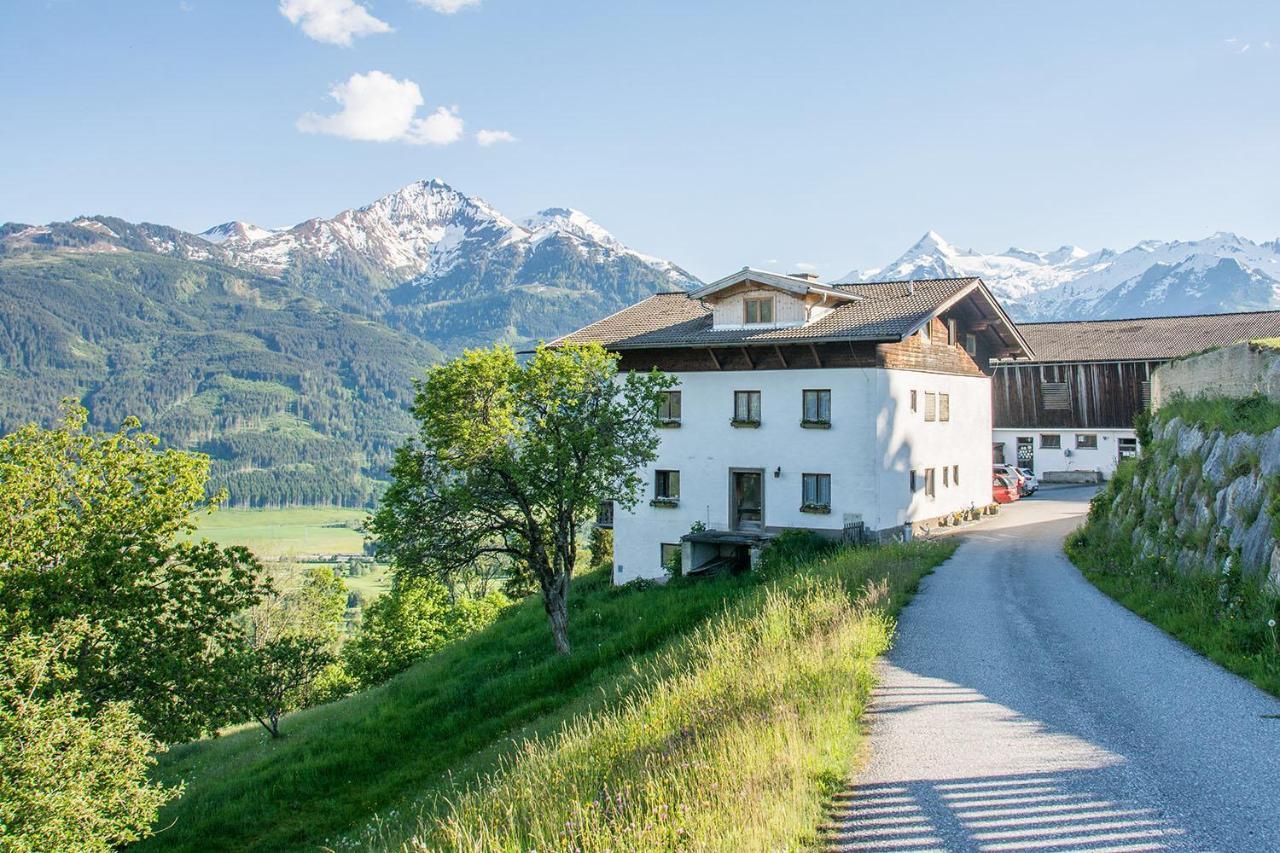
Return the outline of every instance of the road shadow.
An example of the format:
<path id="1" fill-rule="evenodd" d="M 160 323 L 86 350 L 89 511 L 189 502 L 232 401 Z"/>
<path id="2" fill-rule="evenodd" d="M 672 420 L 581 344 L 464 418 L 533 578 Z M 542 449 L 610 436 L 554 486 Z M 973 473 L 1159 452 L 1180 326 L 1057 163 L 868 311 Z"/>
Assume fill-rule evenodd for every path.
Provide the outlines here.
<path id="1" fill-rule="evenodd" d="M 863 785 L 834 798 L 830 823 L 821 834 L 827 849 L 846 851 L 893 851 L 907 853 L 941 850 L 1024 851 L 1080 851 L 1130 853 L 1171 849 L 1178 844 L 1185 831 L 1149 808 L 1104 794 L 1115 783 L 1106 769 L 902 781 Z"/>

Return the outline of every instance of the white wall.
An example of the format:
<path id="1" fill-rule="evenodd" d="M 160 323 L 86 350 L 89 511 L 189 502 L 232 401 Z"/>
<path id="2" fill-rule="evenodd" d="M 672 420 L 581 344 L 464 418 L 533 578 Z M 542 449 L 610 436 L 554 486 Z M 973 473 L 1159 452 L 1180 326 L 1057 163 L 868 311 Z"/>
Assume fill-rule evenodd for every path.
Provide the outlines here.
<path id="1" fill-rule="evenodd" d="M 1119 458 L 1119 438 L 1137 438 L 1134 429 L 1083 429 L 1079 428 L 1063 429 L 1000 429 L 993 430 L 993 442 L 1004 444 L 1006 461 L 1011 464 L 1017 464 L 1017 437 L 1031 437 L 1034 441 L 1034 471 L 1039 475 L 1049 472 L 1100 472 L 1104 478 L 1110 478 L 1114 472 Z M 1078 448 L 1076 443 L 1077 434 L 1097 435 L 1097 449 Z M 1060 450 L 1041 448 L 1041 435 L 1060 435 Z"/>
<path id="2" fill-rule="evenodd" d="M 883 398 L 890 400 L 898 417 L 891 418 L 887 408 L 878 423 L 881 454 L 878 529 L 933 518 L 975 507 L 988 506 L 992 501 L 991 472 L 991 387 L 989 378 L 895 370 L 879 370 Z M 950 397 L 950 421 L 926 422 L 924 392 L 947 393 Z M 959 465 L 960 483 L 945 485 L 941 468 Z M 935 495 L 929 498 L 924 491 L 924 470 L 935 468 Z M 909 492 L 910 470 L 917 470 L 917 490 L 913 495 Z M 910 412 L 910 390 L 917 390 L 918 412 Z"/>
<path id="3" fill-rule="evenodd" d="M 878 530 L 990 503 L 990 383 L 987 378 L 879 369 L 808 369 L 800 370 L 701 372 L 676 374 L 682 394 L 682 426 L 662 431 L 658 461 L 645 469 L 642 498 L 633 510 L 615 509 L 615 580 L 622 583 L 640 577 L 661 577 L 660 543 L 677 543 L 697 520 L 714 529 L 728 529 L 730 468 L 764 469 L 764 522 L 767 528 L 843 529 L 847 516 L 859 516 L 869 529 Z M 800 512 L 803 473 L 830 473 L 832 512 L 825 515 Z M 807 429 L 800 427 L 803 389 L 831 389 L 831 429 Z M 734 390 L 760 390 L 762 425 L 757 430 L 731 427 Z M 681 471 L 681 501 L 677 508 L 650 507 L 656 469 Z M 923 391 L 951 393 L 951 421 L 924 423 Z M 938 467 L 936 498 L 924 497 L 923 468 Z M 961 485 L 942 486 L 942 465 L 961 465 Z M 908 488 L 912 467 L 921 471 L 920 487 L 914 497 Z M 910 413 L 909 391 L 919 391 L 920 411 Z"/>

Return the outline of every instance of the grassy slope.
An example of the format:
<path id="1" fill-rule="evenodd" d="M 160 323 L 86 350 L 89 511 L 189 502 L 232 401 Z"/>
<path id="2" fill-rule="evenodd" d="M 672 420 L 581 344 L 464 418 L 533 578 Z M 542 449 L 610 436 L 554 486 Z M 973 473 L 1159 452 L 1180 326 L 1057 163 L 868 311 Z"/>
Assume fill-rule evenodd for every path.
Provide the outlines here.
<path id="1" fill-rule="evenodd" d="M 366 510 L 333 508 L 296 508 L 273 510 L 224 509 L 200 518 L 197 535 L 225 545 L 242 545 L 248 547 L 262 559 L 286 558 L 300 554 L 361 554 L 363 549 L 363 535 L 357 530 L 344 525 L 362 523 L 367 514 Z"/>
<path id="2" fill-rule="evenodd" d="M 1237 574 L 1225 579 L 1215 574 L 1181 575 L 1158 557 L 1140 559 L 1127 536 L 1109 536 L 1094 515 L 1103 510 L 1095 509 L 1089 522 L 1067 540 L 1067 553 L 1086 577 L 1108 595 L 1190 647 L 1269 692 L 1280 696 L 1280 635 L 1270 621 L 1280 622 L 1280 599 Z M 1210 431 L 1264 433 L 1280 426 L 1280 405 L 1262 396 L 1243 398 L 1210 398 L 1176 399 L 1159 410 L 1157 417 L 1164 422 L 1176 417 Z M 1105 507 L 1129 484 L 1135 472 L 1134 461 L 1121 464 L 1108 488 L 1098 498 Z"/>
<path id="3" fill-rule="evenodd" d="M 653 589 L 612 588 L 605 573 L 592 573 L 576 582 L 571 600 L 571 635 L 576 651 L 567 658 L 554 655 L 539 601 L 531 599 L 514 608 L 488 629 L 437 654 L 386 685 L 333 704 L 295 714 L 285 721 L 286 738 L 271 744 L 250 727 L 219 739 L 177 748 L 164 758 L 160 774 L 168 781 L 186 780 L 187 793 L 161 816 L 159 825 L 171 827 L 143 847 L 184 850 L 269 850 L 311 847 L 379 820 L 387 830 L 375 833 L 380 842 L 399 836 L 396 820 L 431 820 L 432 795 L 493 768 L 510 749 L 508 738 L 554 732 L 560 725 L 654 683 L 677 659 L 667 653 L 692 631 L 727 608 L 763 602 L 765 582 L 760 575 L 695 582 L 681 581 Z M 801 569 L 789 577 L 818 574 L 847 582 L 854 592 L 872 577 L 887 576 L 891 585 L 888 609 L 895 610 L 911 595 L 921 576 L 948 556 L 954 544 L 919 543 L 882 550 L 856 552 Z"/>

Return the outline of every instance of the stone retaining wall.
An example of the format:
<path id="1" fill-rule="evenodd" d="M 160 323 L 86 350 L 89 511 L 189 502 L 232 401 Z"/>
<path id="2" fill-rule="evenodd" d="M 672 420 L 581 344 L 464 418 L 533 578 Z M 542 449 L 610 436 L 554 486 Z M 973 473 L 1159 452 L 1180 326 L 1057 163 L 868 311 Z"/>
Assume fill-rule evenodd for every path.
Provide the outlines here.
<path id="1" fill-rule="evenodd" d="M 1151 380 L 1152 407 L 1157 410 L 1179 394 L 1190 398 L 1205 396 L 1247 397 L 1257 393 L 1265 394 L 1274 400 L 1280 400 L 1280 350 L 1264 345 L 1244 342 L 1162 365 L 1154 371 Z"/>
<path id="2" fill-rule="evenodd" d="M 1280 553 L 1276 537 L 1280 515 L 1280 428 L 1263 434 L 1208 432 L 1175 418 L 1153 426 L 1153 439 L 1136 466 L 1122 468 L 1102 500 L 1107 502 L 1105 518 L 1113 533 L 1128 536 L 1137 554 L 1143 557 L 1162 556 L 1183 573 L 1216 572 L 1230 554 L 1245 576 L 1265 578 L 1272 587 L 1280 590 Z"/>

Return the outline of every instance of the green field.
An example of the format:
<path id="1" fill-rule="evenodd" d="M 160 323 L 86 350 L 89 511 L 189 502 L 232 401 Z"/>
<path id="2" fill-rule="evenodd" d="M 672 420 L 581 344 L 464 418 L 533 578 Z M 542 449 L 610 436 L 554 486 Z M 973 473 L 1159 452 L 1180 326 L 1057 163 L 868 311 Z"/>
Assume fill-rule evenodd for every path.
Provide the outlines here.
<path id="1" fill-rule="evenodd" d="M 363 554 L 363 536 L 358 528 L 367 515 L 367 510 L 334 508 L 291 508 L 276 510 L 221 509 L 200 519 L 197 535 L 225 545 L 242 545 L 251 549 L 260 559 L 269 560 L 316 554 Z"/>

